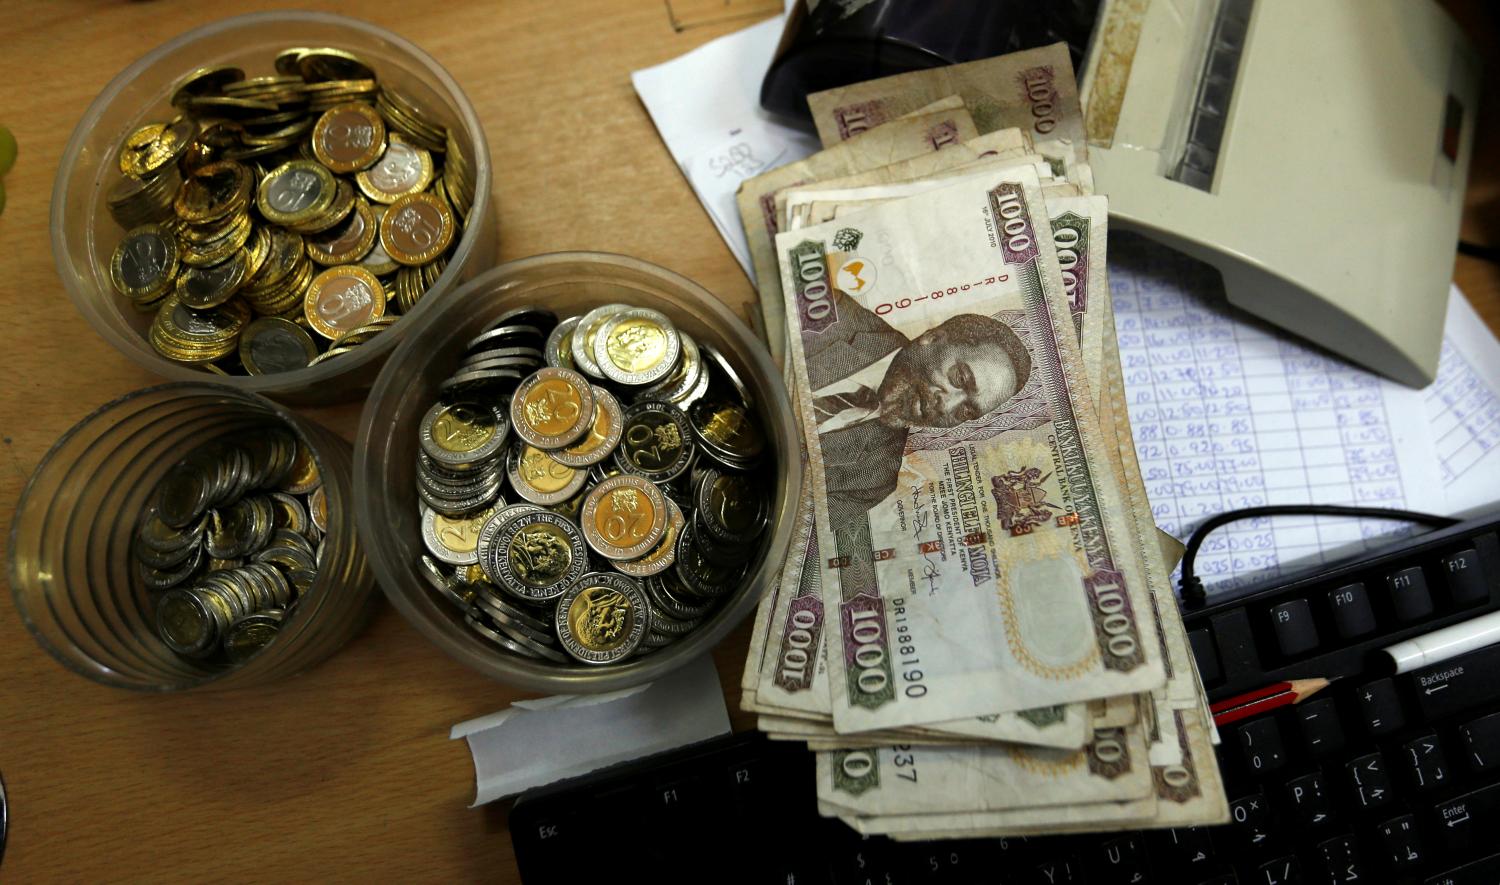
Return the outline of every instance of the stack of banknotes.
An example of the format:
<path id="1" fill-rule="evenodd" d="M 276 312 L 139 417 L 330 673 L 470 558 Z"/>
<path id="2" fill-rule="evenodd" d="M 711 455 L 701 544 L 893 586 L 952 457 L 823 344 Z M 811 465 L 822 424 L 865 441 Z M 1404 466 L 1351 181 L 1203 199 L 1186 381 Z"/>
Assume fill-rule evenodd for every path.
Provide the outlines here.
<path id="1" fill-rule="evenodd" d="M 1215 735 L 1170 582 L 1174 542 L 1157 533 L 1131 442 L 1106 271 L 1107 199 L 1093 193 L 1084 123 L 1068 53 L 1062 44 L 947 68 L 911 73 L 816 94 L 809 101 L 825 151 L 744 182 L 738 200 L 754 257 L 767 340 L 781 363 L 803 431 L 807 478 L 791 556 L 759 609 L 744 677 L 742 704 L 773 738 L 802 741 L 816 752 L 819 808 L 862 832 L 916 840 L 1223 823 L 1228 812 L 1212 744 Z"/>

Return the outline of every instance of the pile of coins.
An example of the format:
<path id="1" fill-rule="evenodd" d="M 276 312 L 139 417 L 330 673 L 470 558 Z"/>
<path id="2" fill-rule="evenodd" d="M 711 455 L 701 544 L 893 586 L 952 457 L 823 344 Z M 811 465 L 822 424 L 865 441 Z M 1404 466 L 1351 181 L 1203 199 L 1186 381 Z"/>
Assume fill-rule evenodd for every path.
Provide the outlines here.
<path id="1" fill-rule="evenodd" d="M 303 368 L 348 352 L 380 332 L 415 305 L 441 275 L 474 202 L 474 169 L 451 133 L 410 98 L 377 80 L 374 70 L 352 54 L 333 48 L 290 48 L 275 56 L 275 75 L 249 77 L 237 66 L 195 70 L 175 86 L 170 103 L 181 112 L 174 120 L 141 126 L 127 136 L 116 155 L 122 177 L 107 196 L 108 211 L 127 232 L 112 253 L 109 270 L 115 289 L 141 311 L 155 313 L 148 336 L 154 349 L 168 359 L 225 374 L 270 374 Z"/>
<path id="2" fill-rule="evenodd" d="M 158 635 L 172 651 L 210 666 L 233 666 L 244 662 L 271 641 L 303 596 L 313 588 L 328 520 L 327 501 L 314 459 L 292 433 L 278 426 L 213 441 L 195 449 L 169 470 L 153 492 L 135 535 L 133 549 L 139 578 L 153 594 Z"/>
<path id="3" fill-rule="evenodd" d="M 689 336 L 656 310 L 610 304 L 559 322 L 551 312 L 533 306 L 511 311 L 466 345 L 466 354 L 421 422 L 417 479 L 425 554 L 417 566 L 435 591 L 460 609 L 468 626 L 508 653 L 563 664 L 608 665 L 667 646 L 697 628 L 744 580 L 769 518 L 767 445 L 750 393 L 723 354 Z"/>

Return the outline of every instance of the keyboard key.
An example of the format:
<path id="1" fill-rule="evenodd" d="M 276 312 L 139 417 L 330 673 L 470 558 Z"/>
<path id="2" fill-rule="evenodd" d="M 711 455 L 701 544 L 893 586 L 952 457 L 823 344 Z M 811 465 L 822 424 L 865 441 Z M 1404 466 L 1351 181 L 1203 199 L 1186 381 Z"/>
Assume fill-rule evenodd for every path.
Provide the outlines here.
<path id="1" fill-rule="evenodd" d="M 1441 560 L 1441 567 L 1445 575 L 1450 600 L 1456 607 L 1465 607 L 1479 604 L 1488 600 L 1490 593 L 1477 549 L 1469 548 L 1445 557 Z"/>
<path id="2" fill-rule="evenodd" d="M 1207 628 L 1191 630 L 1187 634 L 1191 649 L 1195 658 L 1201 679 L 1206 686 L 1217 683 L 1222 676 L 1217 650 L 1213 638 Z"/>
<path id="3" fill-rule="evenodd" d="M 1500 766 L 1500 713 L 1492 713 L 1461 726 L 1459 730 L 1459 736 L 1465 747 L 1469 767 L 1476 772 L 1485 772 Z"/>
<path id="4" fill-rule="evenodd" d="M 1360 807 L 1366 809 L 1376 809 L 1390 803 L 1394 798 L 1391 780 L 1383 758 L 1378 751 L 1351 760 L 1346 765 L 1354 791 L 1354 798 Z"/>
<path id="5" fill-rule="evenodd" d="M 1426 879 L 1422 885 L 1493 885 L 1500 880 L 1500 854 L 1495 854 Z"/>
<path id="6" fill-rule="evenodd" d="M 1386 858 L 1393 868 L 1404 871 L 1421 864 L 1425 855 L 1422 850 L 1414 816 L 1407 814 L 1387 821 L 1378 827 L 1377 832 L 1382 849 L 1386 852 Z"/>
<path id="7" fill-rule="evenodd" d="M 1258 869 L 1256 878 L 1250 880 L 1257 885 L 1291 885 L 1302 882 L 1297 856 L 1281 857 L 1261 865 Z"/>
<path id="8" fill-rule="evenodd" d="M 1413 740 L 1403 745 L 1402 752 L 1407 769 L 1407 773 L 1414 787 L 1421 792 L 1444 786 L 1449 781 L 1445 756 L 1435 734 L 1429 733 Z"/>
<path id="9" fill-rule="evenodd" d="M 1360 687 L 1355 693 L 1362 721 L 1370 734 L 1374 736 L 1381 736 L 1395 731 L 1404 725 L 1405 721 L 1395 684 L 1391 678 L 1383 678 Z"/>
<path id="10" fill-rule="evenodd" d="M 1284 765 L 1285 757 L 1280 731 L 1274 718 L 1266 717 L 1248 722 L 1239 728 L 1237 732 L 1244 761 L 1250 769 L 1258 774 L 1268 774 L 1278 770 Z"/>
<path id="11" fill-rule="evenodd" d="M 1310 607 L 1306 599 L 1294 599 L 1271 607 L 1271 620 L 1278 647 L 1283 656 L 1294 657 L 1304 654 L 1316 648 L 1319 642 Z"/>
<path id="12" fill-rule="evenodd" d="M 1344 745 L 1344 735 L 1335 700 L 1329 696 L 1310 700 L 1294 707 L 1296 717 L 1300 723 L 1304 742 L 1309 754 L 1317 758 L 1323 758 L 1342 749 Z"/>
<path id="13" fill-rule="evenodd" d="M 1321 771 L 1288 780 L 1286 787 L 1297 826 L 1301 829 L 1308 829 L 1324 825 L 1329 822 L 1333 809 L 1329 793 L 1325 788 Z"/>
<path id="14" fill-rule="evenodd" d="M 1201 881 L 1196 885 L 1240 885 L 1238 877 L 1232 873 L 1216 876 Z"/>
<path id="15" fill-rule="evenodd" d="M 910 880 L 925 883 L 967 883 L 982 880 L 989 870 L 994 869 L 988 841 L 976 840 L 945 841 L 926 843 L 901 844 L 896 846 L 908 853 L 903 871 L 907 876 L 897 881 Z"/>
<path id="16" fill-rule="evenodd" d="M 1207 828 L 1191 827 L 1148 832 L 1149 853 L 1155 865 L 1182 872 L 1186 875 L 1191 871 L 1211 869 L 1215 864 L 1214 849 L 1210 833 Z"/>
<path id="17" fill-rule="evenodd" d="M 1391 604 L 1398 620 L 1405 622 L 1411 622 L 1427 617 L 1433 613 L 1434 605 L 1426 583 L 1425 576 L 1420 566 L 1411 566 L 1387 576 L 1386 582 Z"/>
<path id="18" fill-rule="evenodd" d="M 1494 839 L 1496 833 L 1500 831 L 1500 782 L 1434 805 L 1432 824 L 1448 851 L 1463 851 Z"/>
<path id="19" fill-rule="evenodd" d="M 1247 611 L 1243 608 L 1235 608 L 1210 616 L 1209 618 L 1225 680 L 1232 680 L 1245 675 L 1259 675 L 1262 670 L 1254 636 Z"/>
<path id="20" fill-rule="evenodd" d="M 1355 841 L 1351 835 L 1344 835 L 1321 842 L 1317 847 L 1318 857 L 1321 861 L 1325 875 L 1324 881 L 1335 883 L 1360 882 L 1366 881 L 1367 871 L 1358 853 Z"/>
<path id="21" fill-rule="evenodd" d="M 1440 719 L 1500 700 L 1500 658 L 1500 644 L 1480 648 L 1440 663 L 1412 671 L 1409 675 L 1420 711 L 1427 720 Z"/>
<path id="22" fill-rule="evenodd" d="M 1137 833 L 1101 841 L 1093 849 L 1093 871 L 1088 880 L 1093 885 L 1133 885 L 1147 881 L 1149 873 L 1146 859 L 1143 834 Z"/>
<path id="23" fill-rule="evenodd" d="M 1230 802 L 1231 819 L 1226 831 L 1234 848 L 1242 853 L 1251 854 L 1259 853 L 1271 837 L 1271 817 L 1264 794 L 1257 793 Z"/>
<path id="24" fill-rule="evenodd" d="M 1328 599 L 1336 631 L 1340 638 L 1348 640 L 1362 637 L 1374 632 L 1376 628 L 1375 618 L 1365 586 L 1360 582 L 1343 586 L 1328 593 Z"/>
<path id="25" fill-rule="evenodd" d="M 1029 885 L 1066 885 L 1083 882 L 1081 864 L 1074 858 L 1067 855 L 1042 862 L 1031 869 L 1031 876 L 1027 881 Z"/>

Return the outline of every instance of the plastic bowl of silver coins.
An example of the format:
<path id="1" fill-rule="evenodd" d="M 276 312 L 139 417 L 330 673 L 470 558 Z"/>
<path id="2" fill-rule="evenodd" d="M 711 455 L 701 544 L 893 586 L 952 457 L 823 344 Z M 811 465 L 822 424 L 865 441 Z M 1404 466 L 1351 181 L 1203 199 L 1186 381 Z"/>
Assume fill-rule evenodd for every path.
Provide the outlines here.
<path id="1" fill-rule="evenodd" d="M 380 584 L 397 609 L 443 650 L 486 675 L 532 690 L 569 693 L 609 691 L 654 679 L 708 650 L 745 617 L 774 582 L 787 553 L 802 470 L 788 395 L 764 348 L 715 296 L 684 277 L 643 261 L 615 255 L 579 252 L 544 255 L 504 264 L 462 286 L 413 326 L 380 375 L 361 420 L 356 463 L 358 522 Z"/>
<path id="2" fill-rule="evenodd" d="M 82 315 L 108 342 L 145 367 L 174 380 L 217 378 L 230 386 L 304 404 L 352 399 L 367 391 L 410 318 L 494 259 L 496 227 L 487 144 L 475 111 L 452 77 L 429 55 L 390 31 L 346 17 L 314 12 L 274 12 L 231 18 L 197 28 L 149 52 L 113 79 L 90 105 L 65 147 L 53 193 L 51 222 L 54 259 L 67 292 Z"/>
<path id="3" fill-rule="evenodd" d="M 347 441 L 263 397 L 211 383 L 187 381 L 140 390 L 100 407 L 64 434 L 44 456 L 20 497 L 10 539 L 10 586 L 19 615 L 39 644 L 69 669 L 109 686 L 151 691 L 262 684 L 300 671 L 337 651 L 367 621 L 375 584 L 352 522 L 352 453 Z"/>

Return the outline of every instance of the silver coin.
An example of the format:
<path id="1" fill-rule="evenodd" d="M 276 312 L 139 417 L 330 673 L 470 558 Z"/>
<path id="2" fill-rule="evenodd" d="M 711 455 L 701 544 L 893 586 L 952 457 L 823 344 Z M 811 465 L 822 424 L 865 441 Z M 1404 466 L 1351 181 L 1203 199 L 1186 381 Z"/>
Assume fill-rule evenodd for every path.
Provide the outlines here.
<path id="1" fill-rule="evenodd" d="M 430 507 L 445 516 L 456 518 L 470 514 L 494 505 L 499 498 L 503 481 L 498 478 L 492 484 L 487 486 L 472 497 L 460 499 L 443 498 L 433 495 L 419 484 L 417 491 L 420 498 Z"/>
<path id="2" fill-rule="evenodd" d="M 571 664 L 572 660 L 566 655 L 547 644 L 535 640 L 526 634 L 516 630 L 504 623 L 494 623 L 495 627 L 515 642 L 542 658 L 559 664 Z"/>
<path id="3" fill-rule="evenodd" d="M 683 475 L 691 464 L 696 446 L 685 414 L 675 405 L 659 401 L 638 401 L 625 410 L 622 439 L 613 456 L 614 462 L 623 472 L 640 476 L 656 483 L 667 483 Z"/>
<path id="4" fill-rule="evenodd" d="M 469 341 L 464 348 L 467 354 L 482 350 L 488 350 L 504 346 L 516 341 L 535 341 L 539 343 L 545 340 L 546 333 L 539 326 L 524 324 L 514 324 L 508 323 L 487 330 Z M 536 350 L 536 356 L 541 357 L 541 350 Z"/>
<path id="5" fill-rule="evenodd" d="M 554 458 L 551 453 L 528 444 L 512 446 L 506 461 L 506 472 L 512 490 L 523 499 L 538 505 L 553 506 L 570 500 L 583 488 L 588 476 L 587 470 L 567 466 Z"/>
<path id="6" fill-rule="evenodd" d="M 587 571 L 589 564 L 588 553 L 582 536 L 575 523 L 561 515 L 544 510 L 513 516 L 500 526 L 487 550 L 489 567 L 483 569 L 495 584 L 523 600 L 533 602 L 551 600 L 560 596 Z"/>
<path id="7" fill-rule="evenodd" d="M 507 618 L 532 630 L 552 638 L 551 612 L 547 611 L 545 620 L 529 611 L 521 603 L 513 603 L 502 598 L 483 584 L 475 586 L 475 604 L 481 605 L 485 612 L 493 615 L 497 612 L 503 613 Z"/>
<path id="8" fill-rule="evenodd" d="M 700 343 L 700 351 L 705 363 L 711 371 L 707 374 L 723 378 L 740 401 L 750 410 L 754 411 L 756 399 L 735 368 L 720 350 L 706 343 Z"/>
<path id="9" fill-rule="evenodd" d="M 461 584 L 445 573 L 431 557 L 423 555 L 418 560 L 418 571 L 435 591 L 462 611 L 469 611 L 476 591 Z"/>
<path id="10" fill-rule="evenodd" d="M 490 324 L 489 330 L 511 326 L 529 326 L 540 330 L 540 334 L 544 336 L 559 323 L 556 314 L 551 310 L 535 305 L 526 305 L 508 310 Z"/>
<path id="11" fill-rule="evenodd" d="M 544 347 L 544 358 L 546 365 L 556 367 L 577 370 L 572 358 L 571 347 L 572 334 L 582 318 L 574 316 L 562 320 L 549 334 Z"/>
<path id="12" fill-rule="evenodd" d="M 459 368 L 463 374 L 475 374 L 492 371 L 513 370 L 524 372 L 530 372 L 542 367 L 542 362 L 538 359 L 534 359 L 524 356 L 507 356 L 503 357 L 493 357 L 466 363 Z"/>
<path id="13" fill-rule="evenodd" d="M 542 659 L 541 655 L 530 650 L 501 633 L 497 628 L 486 623 L 472 612 L 465 616 L 465 623 L 474 631 L 492 642 L 505 648 L 520 656 L 535 659 Z"/>
<path id="14" fill-rule="evenodd" d="M 440 386 L 440 393 L 447 395 L 464 395 L 475 392 L 494 389 L 502 390 L 513 387 L 525 378 L 525 373 L 518 369 L 506 368 L 469 371 L 462 371 L 446 379 Z"/>
<path id="15" fill-rule="evenodd" d="M 647 308 L 630 308 L 610 315 L 601 325 L 593 340 L 593 355 L 596 364 L 605 377 L 619 384 L 634 386 L 652 384 L 671 374 L 677 367 L 681 351 L 681 343 L 674 325 L 663 313 Z"/>
<path id="16" fill-rule="evenodd" d="M 591 665 L 611 664 L 626 659 L 638 649 L 651 627 L 651 609 L 644 592 L 636 581 L 623 575 L 607 572 L 593 572 L 582 576 L 559 600 L 554 617 L 554 624 L 560 645 L 575 659 Z"/>
<path id="17" fill-rule="evenodd" d="M 438 463 L 452 467 L 463 467 L 485 461 L 501 451 L 508 437 L 508 419 L 500 407 L 477 402 L 438 403 L 429 409 L 420 423 L 419 438 L 423 452 Z"/>
<path id="18" fill-rule="evenodd" d="M 595 412 L 593 423 L 584 438 L 573 445 L 549 452 L 553 459 L 570 467 L 587 467 L 602 461 L 611 454 L 620 441 L 623 431 L 624 414 L 617 399 L 604 388 L 594 385 L 592 391 L 594 396 Z"/>
<path id="19" fill-rule="evenodd" d="M 708 394 L 712 386 L 712 376 L 706 369 L 700 372 L 697 383 L 687 393 L 674 397 L 671 401 L 683 409 L 687 408 Z"/>
<path id="20" fill-rule="evenodd" d="M 555 638 L 551 633 L 549 628 L 539 630 L 512 616 L 499 604 L 496 598 L 481 593 L 476 595 L 474 603 L 496 626 L 513 635 L 519 634 L 542 645 L 555 645 Z"/>
<path id="21" fill-rule="evenodd" d="M 670 570 L 660 575 L 648 579 L 643 582 L 655 608 L 670 616 L 685 620 L 701 617 L 713 609 L 717 601 L 713 599 L 691 602 L 684 601 L 683 597 L 690 595 L 685 591 L 680 589 L 680 584 Z"/>
<path id="22" fill-rule="evenodd" d="M 642 640 L 642 650 L 652 650 L 661 648 L 671 644 L 676 641 L 676 637 L 669 635 L 655 632 L 651 632 Z"/>
<path id="23" fill-rule="evenodd" d="M 660 381 L 641 390 L 637 397 L 638 400 L 657 399 L 674 402 L 690 393 L 706 373 L 696 340 L 686 332 L 678 330 L 681 352 L 676 370 Z"/>
<path id="24" fill-rule="evenodd" d="M 593 355 L 593 351 L 595 336 L 606 320 L 615 313 L 629 309 L 631 305 L 612 303 L 597 307 L 585 314 L 577 323 L 570 342 L 570 350 L 575 369 L 596 379 L 605 378 Z"/>
<path id="25" fill-rule="evenodd" d="M 477 368 L 490 360 L 503 359 L 521 360 L 515 365 L 539 367 L 543 364 L 543 353 L 541 349 L 525 346 L 500 346 L 470 352 L 459 365 L 461 369 Z"/>

